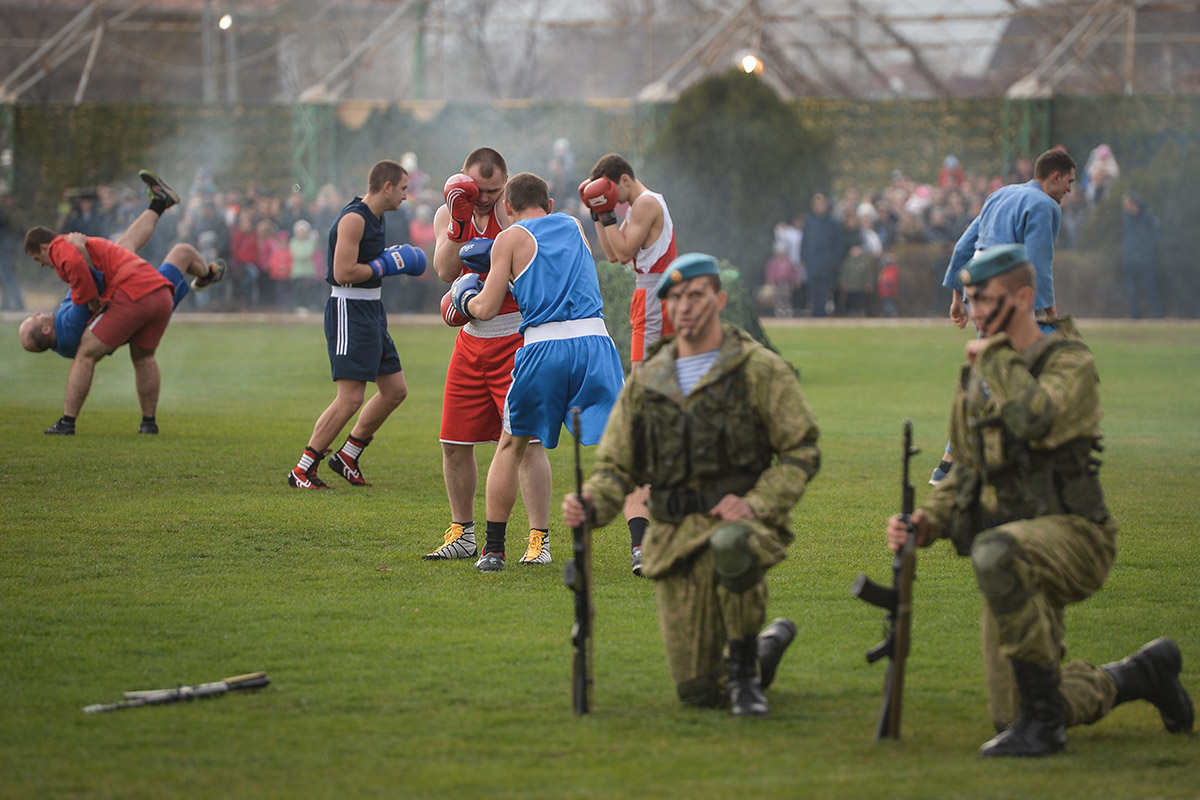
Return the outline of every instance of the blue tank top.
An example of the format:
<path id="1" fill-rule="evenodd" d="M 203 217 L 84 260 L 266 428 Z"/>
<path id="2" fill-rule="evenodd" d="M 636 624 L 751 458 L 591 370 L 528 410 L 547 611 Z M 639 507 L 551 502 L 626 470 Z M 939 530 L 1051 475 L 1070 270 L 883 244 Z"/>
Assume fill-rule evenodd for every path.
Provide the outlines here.
<path id="1" fill-rule="evenodd" d="M 334 278 L 333 261 L 337 243 L 337 230 L 341 219 L 348 214 L 354 213 L 362 217 L 364 221 L 363 237 L 358 246 L 357 263 L 366 263 L 382 254 L 385 247 L 385 229 L 384 220 L 373 213 L 360 197 L 355 197 L 339 214 L 329 231 L 327 255 L 326 282 L 332 285 L 338 285 Z M 374 288 L 382 285 L 382 278 L 373 277 L 352 285 L 361 288 Z"/>
<path id="2" fill-rule="evenodd" d="M 576 218 L 560 213 L 554 213 L 546 216 L 515 222 L 514 227 L 522 227 L 533 236 L 537 247 L 534 258 L 513 282 L 512 293 L 520 308 L 523 318 L 520 330 L 550 322 L 603 317 L 603 303 L 595 263 Z"/>
<path id="3" fill-rule="evenodd" d="M 56 345 L 51 349 L 67 359 L 74 359 L 84 331 L 93 314 L 87 305 L 78 306 L 73 303 L 72 293 L 69 289 L 55 314 Z M 93 267 L 89 267 L 98 292 L 103 292 L 105 285 L 104 274 Z"/>

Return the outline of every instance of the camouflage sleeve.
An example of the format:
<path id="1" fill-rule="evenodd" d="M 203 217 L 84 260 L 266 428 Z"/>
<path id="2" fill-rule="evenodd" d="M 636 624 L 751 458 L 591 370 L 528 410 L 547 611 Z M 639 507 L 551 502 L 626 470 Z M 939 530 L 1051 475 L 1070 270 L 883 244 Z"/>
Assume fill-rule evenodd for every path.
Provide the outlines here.
<path id="1" fill-rule="evenodd" d="M 928 524 L 927 534 L 929 543 L 938 538 L 942 538 L 947 530 L 959 483 L 962 474 L 957 466 L 954 466 L 945 478 L 938 483 L 921 507 L 926 513 Z M 955 465 L 965 464 L 969 461 L 968 455 L 963 449 L 965 432 L 960 412 L 965 383 L 970 373 L 969 369 L 965 368 L 958 381 L 954 401 L 951 408 L 948 436 Z"/>
<path id="2" fill-rule="evenodd" d="M 596 453 L 591 475 L 584 483 L 584 492 L 592 495 L 597 526 L 607 525 L 622 509 L 625 497 L 641 484 L 634 475 L 634 446 L 633 437 L 634 397 L 639 390 L 636 380 L 631 375 L 612 409 Z"/>
<path id="3" fill-rule="evenodd" d="M 1030 372 L 1024 359 L 1006 335 L 993 337 L 978 354 L 979 371 L 1001 409 L 1001 417 L 1007 429 L 1019 438 L 1041 449 L 1053 448 L 1082 436 L 1099 436 L 1099 402 L 1094 361 L 1089 350 L 1081 343 L 1061 348 L 1050 354 L 1039 376 L 1035 378 Z"/>
<path id="4" fill-rule="evenodd" d="M 790 511 L 801 499 L 809 482 L 820 469 L 820 452 L 817 444 L 819 432 L 813 413 L 804 396 L 797 379 L 784 361 L 768 351 L 763 350 L 748 361 L 746 366 L 751 402 L 759 419 L 766 424 L 776 461 L 760 475 L 754 486 L 744 497 L 759 518 L 780 525 L 784 524 Z"/>
<path id="5" fill-rule="evenodd" d="M 958 484 L 957 470 L 951 469 L 950 473 L 938 483 L 921 507 L 925 511 L 927 519 L 927 543 L 931 543 L 938 538 L 943 538 L 947 530 Z"/>

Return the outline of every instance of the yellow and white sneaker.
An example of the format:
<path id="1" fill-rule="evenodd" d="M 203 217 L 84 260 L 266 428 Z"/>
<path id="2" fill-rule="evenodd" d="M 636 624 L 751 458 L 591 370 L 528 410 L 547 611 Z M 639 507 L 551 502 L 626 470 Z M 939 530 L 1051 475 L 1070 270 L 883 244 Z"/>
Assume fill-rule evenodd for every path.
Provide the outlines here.
<path id="1" fill-rule="evenodd" d="M 444 534 L 444 543 L 432 552 L 423 556 L 423 560 L 459 559 L 468 558 L 475 558 L 477 550 L 473 523 L 466 526 L 456 523 L 451 523 Z"/>
<path id="2" fill-rule="evenodd" d="M 550 563 L 552 559 L 549 549 L 549 534 L 535 530 L 531 530 L 529 535 L 527 548 L 519 563 L 524 564 L 539 564 Z"/>

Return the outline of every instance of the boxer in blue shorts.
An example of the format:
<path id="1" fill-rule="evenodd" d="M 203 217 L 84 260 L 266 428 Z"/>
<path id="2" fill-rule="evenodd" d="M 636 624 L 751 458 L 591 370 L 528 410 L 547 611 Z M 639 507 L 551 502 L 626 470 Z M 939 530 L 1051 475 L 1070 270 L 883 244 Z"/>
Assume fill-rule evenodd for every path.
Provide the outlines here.
<path id="1" fill-rule="evenodd" d="M 361 407 L 362 412 L 342 447 L 330 458 L 330 467 L 354 486 L 368 486 L 357 464 L 364 448 L 372 441 L 373 435 L 407 395 L 407 387 L 398 354 L 389 332 L 381 297 L 382 278 L 400 274 L 421 275 L 427 267 L 424 252 L 408 244 L 385 248 L 384 212 L 398 209 L 407 192 L 409 174 L 394 160 L 376 162 L 369 173 L 367 194 L 353 199 L 340 213 L 329 232 L 326 279 L 332 288 L 325 312 L 325 331 L 333 380 L 337 387 L 337 396 L 318 419 L 304 453 L 287 477 L 290 486 L 303 489 L 330 489 L 317 475 L 317 467 L 338 434 Z M 375 381 L 379 391 L 364 405 L 366 382 Z"/>
<path id="2" fill-rule="evenodd" d="M 487 267 L 488 281 L 482 282 L 478 269 L 456 278 L 451 291 L 455 308 L 473 319 L 488 319 L 498 313 L 509 285 L 521 311 L 524 345 L 516 352 L 512 379 L 502 415 L 503 431 L 486 478 L 487 540 L 476 566 L 480 571 L 496 571 L 504 568 L 506 527 L 518 491 L 517 470 L 530 439 L 536 436 L 547 449 L 555 447 L 572 406 L 581 408 L 581 444 L 597 444 L 624 381 L 621 361 L 604 323 L 602 298 L 594 261 L 581 226 L 574 217 L 554 212 L 546 181 L 528 172 L 511 177 L 505 189 L 505 203 L 512 225 L 496 237 Z M 530 547 L 521 563 L 550 563 L 547 533 L 535 542 L 531 533 Z"/>

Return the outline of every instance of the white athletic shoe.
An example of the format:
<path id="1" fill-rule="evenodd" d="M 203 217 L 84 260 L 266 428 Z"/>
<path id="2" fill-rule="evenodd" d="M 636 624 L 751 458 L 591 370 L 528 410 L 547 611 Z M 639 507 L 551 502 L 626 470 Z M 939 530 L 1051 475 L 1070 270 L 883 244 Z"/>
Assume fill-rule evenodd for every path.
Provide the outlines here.
<path id="1" fill-rule="evenodd" d="M 534 530 L 530 530 L 527 549 L 518 563 L 525 564 L 539 564 L 550 563 L 552 559 L 549 549 L 549 534 Z"/>
<path id="2" fill-rule="evenodd" d="M 444 543 L 432 552 L 423 556 L 423 560 L 457 559 L 472 558 L 476 557 L 477 549 L 473 524 L 466 526 L 456 523 L 451 523 L 444 535 Z"/>

